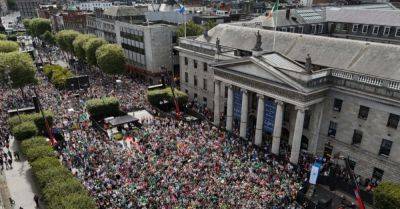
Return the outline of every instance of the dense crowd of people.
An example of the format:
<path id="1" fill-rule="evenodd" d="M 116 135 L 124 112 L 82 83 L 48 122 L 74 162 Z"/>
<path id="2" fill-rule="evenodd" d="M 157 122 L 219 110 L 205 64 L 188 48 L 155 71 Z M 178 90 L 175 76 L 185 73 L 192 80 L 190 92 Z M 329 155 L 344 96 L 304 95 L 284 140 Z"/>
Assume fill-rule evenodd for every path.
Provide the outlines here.
<path id="1" fill-rule="evenodd" d="M 312 160 L 304 156 L 300 157 L 300 166 L 294 167 L 284 159 L 277 159 L 270 155 L 268 151 L 257 148 L 233 135 L 228 134 L 205 122 L 186 122 L 168 117 L 156 117 L 151 120 L 144 120 L 141 128 L 127 131 L 127 137 L 133 139 L 129 142 L 112 140 L 108 135 L 86 120 L 81 120 L 81 116 L 86 113 L 85 100 L 106 96 L 118 97 L 123 111 L 128 112 L 140 109 L 145 109 L 156 115 L 157 111 L 151 107 L 146 98 L 146 85 L 136 80 L 123 76 L 117 78 L 103 74 L 98 69 L 86 69 L 80 73 L 91 74 L 89 89 L 73 91 L 56 90 L 41 73 L 36 74 L 40 82 L 37 88 L 43 108 L 51 110 L 55 113 L 55 128 L 62 130 L 65 140 L 60 142 L 60 159 L 83 184 L 96 201 L 99 209 L 162 208 L 255 208 L 294 209 L 304 208 L 295 202 L 297 194 L 307 183 Z M 2 106 L 4 111 L 24 104 L 26 100 L 1 87 Z M 1 137 L 0 146 L 7 147 L 9 132 L 5 123 L 8 116 L 3 110 L 0 116 L 0 131 Z M 33 95 L 32 87 L 26 87 L 25 91 L 26 97 Z M 123 81 L 117 85 L 116 79 Z M 131 146 L 125 146 L 127 142 Z"/>

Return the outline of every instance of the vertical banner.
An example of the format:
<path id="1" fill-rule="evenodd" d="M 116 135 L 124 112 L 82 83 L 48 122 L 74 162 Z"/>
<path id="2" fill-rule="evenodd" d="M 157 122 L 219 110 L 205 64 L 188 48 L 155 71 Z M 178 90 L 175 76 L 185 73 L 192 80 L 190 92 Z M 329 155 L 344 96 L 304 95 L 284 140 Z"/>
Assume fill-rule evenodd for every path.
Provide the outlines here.
<path id="1" fill-rule="evenodd" d="M 239 119 L 240 121 L 241 114 L 242 98 L 242 92 L 239 90 L 234 90 L 233 93 L 233 118 L 235 119 Z"/>
<path id="2" fill-rule="evenodd" d="M 264 114 L 263 129 L 266 132 L 270 134 L 272 134 L 274 129 L 275 118 L 276 110 L 276 103 L 272 100 L 265 100 Z"/>

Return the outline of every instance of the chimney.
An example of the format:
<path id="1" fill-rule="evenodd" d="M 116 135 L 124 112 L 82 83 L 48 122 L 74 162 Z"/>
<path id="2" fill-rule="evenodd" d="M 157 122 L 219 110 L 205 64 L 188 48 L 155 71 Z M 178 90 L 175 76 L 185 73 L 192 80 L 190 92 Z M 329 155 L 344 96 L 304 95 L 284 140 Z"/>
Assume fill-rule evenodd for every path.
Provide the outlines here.
<path id="1" fill-rule="evenodd" d="M 290 17 L 290 8 L 287 8 L 286 11 L 286 19 L 289 19 Z"/>
<path id="2" fill-rule="evenodd" d="M 310 55 L 311 54 L 307 54 L 305 65 L 305 69 L 307 72 L 311 74 L 312 72 L 312 61 Z"/>

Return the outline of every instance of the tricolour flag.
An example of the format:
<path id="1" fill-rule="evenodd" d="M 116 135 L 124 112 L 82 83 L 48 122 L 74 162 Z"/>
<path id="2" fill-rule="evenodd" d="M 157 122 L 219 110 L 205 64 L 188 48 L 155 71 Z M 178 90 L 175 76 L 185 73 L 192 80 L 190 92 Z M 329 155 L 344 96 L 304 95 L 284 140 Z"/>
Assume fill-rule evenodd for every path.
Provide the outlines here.
<path id="1" fill-rule="evenodd" d="M 186 9 L 181 3 L 179 6 L 179 9 L 176 10 L 178 13 L 183 14 L 185 13 Z"/>
<path id="2" fill-rule="evenodd" d="M 273 13 L 277 10 L 278 10 L 279 6 L 279 0 L 276 0 L 276 1 L 270 11 L 268 12 L 266 17 L 269 18 L 273 17 Z"/>

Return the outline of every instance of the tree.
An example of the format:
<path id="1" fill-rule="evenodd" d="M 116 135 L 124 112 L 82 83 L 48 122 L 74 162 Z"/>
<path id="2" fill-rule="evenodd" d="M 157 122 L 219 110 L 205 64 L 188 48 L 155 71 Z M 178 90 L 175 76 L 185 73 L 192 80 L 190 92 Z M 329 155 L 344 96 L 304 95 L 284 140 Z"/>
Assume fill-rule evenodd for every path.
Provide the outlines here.
<path id="1" fill-rule="evenodd" d="M 109 74 L 122 74 L 124 71 L 125 63 L 125 59 L 123 50 L 119 45 L 113 44 L 105 44 L 97 49 L 96 53 L 96 57 L 97 63 L 101 70 L 106 73 Z"/>
<path id="2" fill-rule="evenodd" d="M 209 30 L 215 27 L 216 25 L 217 27 L 217 23 L 214 21 L 210 21 L 212 20 L 208 21 L 203 25 L 203 26 L 205 30 Z"/>
<path id="3" fill-rule="evenodd" d="M 24 28 L 25 28 L 27 33 L 30 34 L 30 29 L 31 21 L 33 20 L 29 19 L 23 19 L 22 22 L 24 26 Z"/>
<path id="4" fill-rule="evenodd" d="M 7 40 L 7 35 L 3 34 L 0 34 L 0 40 Z"/>
<path id="5" fill-rule="evenodd" d="M 29 54 L 20 52 L 11 52 L 7 53 L 0 54 L 0 74 L 3 79 L 6 79 L 5 75 L 6 71 L 9 71 L 9 75 L 12 82 L 12 88 L 22 88 L 27 85 L 38 83 L 35 77 L 36 68 Z"/>
<path id="6" fill-rule="evenodd" d="M 87 62 L 91 65 L 95 65 L 97 64 L 96 55 L 96 50 L 101 46 L 108 43 L 103 39 L 101 38 L 91 38 L 83 45 L 83 49 L 84 47 Z"/>
<path id="7" fill-rule="evenodd" d="M 202 34 L 203 32 L 203 28 L 199 25 L 198 25 L 192 21 L 188 21 L 186 25 L 186 36 L 198 36 Z M 183 23 L 182 25 L 180 25 L 177 31 L 177 36 L 180 37 L 184 37 L 185 35 L 185 27 Z"/>
<path id="8" fill-rule="evenodd" d="M 80 35 L 80 33 L 76 31 L 72 30 L 63 30 L 59 32 L 55 35 L 56 42 L 62 50 L 72 53 L 74 49 L 73 46 L 73 42 L 78 35 Z"/>
<path id="9" fill-rule="evenodd" d="M 28 28 L 29 27 L 30 34 L 35 37 L 39 37 L 45 33 L 51 31 L 51 24 L 50 20 L 42 18 L 35 18 L 31 20 L 30 21 Z"/>
<path id="10" fill-rule="evenodd" d="M 40 37 L 44 42 L 48 44 L 53 45 L 55 44 L 55 38 L 53 34 L 50 31 L 46 31 L 45 33 L 40 36 Z"/>
<path id="11" fill-rule="evenodd" d="M 7 0 L 7 7 L 11 10 L 17 10 L 16 0 Z"/>
<path id="12" fill-rule="evenodd" d="M 0 42 L 0 53 L 5 53 L 14 52 L 19 50 L 19 46 L 17 42 L 11 41 L 3 40 L 1 41 Z"/>
<path id="13" fill-rule="evenodd" d="M 85 60 L 86 58 L 86 56 L 85 51 L 83 47 L 84 45 L 89 39 L 96 38 L 96 36 L 95 35 L 83 34 L 79 34 L 75 39 L 73 43 L 74 53 L 76 57 L 81 60 Z"/>
<path id="14" fill-rule="evenodd" d="M 378 185 L 378 187 L 373 191 L 374 197 L 374 205 L 375 205 L 377 209 L 396 209 L 400 208 L 400 184 L 393 183 L 389 182 L 383 182 Z"/>

